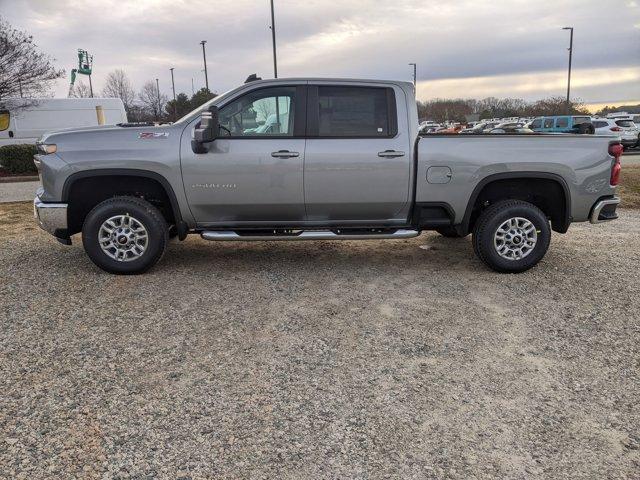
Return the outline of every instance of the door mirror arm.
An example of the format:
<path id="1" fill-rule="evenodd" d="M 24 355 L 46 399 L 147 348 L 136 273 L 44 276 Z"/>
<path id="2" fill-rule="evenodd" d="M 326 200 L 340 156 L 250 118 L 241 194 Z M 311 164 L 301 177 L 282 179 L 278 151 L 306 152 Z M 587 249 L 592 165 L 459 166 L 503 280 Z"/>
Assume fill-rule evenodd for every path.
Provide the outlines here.
<path id="1" fill-rule="evenodd" d="M 206 153 L 208 149 L 206 144 L 214 141 L 217 137 L 219 133 L 219 125 L 218 106 L 212 105 L 206 110 L 202 112 L 200 121 L 194 130 L 194 136 L 191 142 L 193 152 L 197 154 Z"/>

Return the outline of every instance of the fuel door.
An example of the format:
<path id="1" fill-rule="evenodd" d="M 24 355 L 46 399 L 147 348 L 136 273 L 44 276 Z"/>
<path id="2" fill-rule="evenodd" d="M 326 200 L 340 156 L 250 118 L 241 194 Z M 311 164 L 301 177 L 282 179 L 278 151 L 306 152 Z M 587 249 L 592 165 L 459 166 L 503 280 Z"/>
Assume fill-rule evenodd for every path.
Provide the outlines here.
<path id="1" fill-rule="evenodd" d="M 428 168 L 427 173 L 427 182 L 433 184 L 445 184 L 450 182 L 452 176 L 452 172 L 450 168 L 445 166 L 433 166 Z"/>

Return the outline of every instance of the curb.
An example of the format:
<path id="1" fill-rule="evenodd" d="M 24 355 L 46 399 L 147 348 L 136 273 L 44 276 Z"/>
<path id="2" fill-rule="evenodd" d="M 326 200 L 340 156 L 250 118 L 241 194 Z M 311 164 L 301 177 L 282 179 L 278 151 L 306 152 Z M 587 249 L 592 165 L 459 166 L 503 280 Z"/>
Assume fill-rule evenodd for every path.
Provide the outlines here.
<path id="1" fill-rule="evenodd" d="M 11 183 L 28 182 L 39 181 L 39 176 L 35 175 L 36 176 L 16 176 L 4 177 L 0 177 L 0 183 Z"/>

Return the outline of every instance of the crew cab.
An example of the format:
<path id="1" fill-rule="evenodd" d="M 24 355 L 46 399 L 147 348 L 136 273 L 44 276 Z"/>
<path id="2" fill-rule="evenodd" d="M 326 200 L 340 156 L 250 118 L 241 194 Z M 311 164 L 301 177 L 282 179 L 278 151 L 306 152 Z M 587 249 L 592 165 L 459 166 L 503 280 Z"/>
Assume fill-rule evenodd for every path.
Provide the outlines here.
<path id="1" fill-rule="evenodd" d="M 183 240 L 191 233 L 213 241 L 406 239 L 432 229 L 447 237 L 463 237 L 473 232 L 473 248 L 482 262 L 499 272 L 520 272 L 532 267 L 545 256 L 553 231 L 565 233 L 572 222 L 601 222 L 615 219 L 619 198 L 615 195 L 619 177 L 621 148 L 618 137 L 571 135 L 418 135 L 418 118 L 412 83 L 394 81 L 302 78 L 251 81 L 216 98 L 171 125 L 90 127 L 47 134 L 41 138 L 35 160 L 42 184 L 34 201 L 34 214 L 41 227 L 69 246 L 73 235 L 81 232 L 83 245 L 91 261 L 108 272 L 127 274 L 144 272 L 161 259 L 171 235 Z"/>

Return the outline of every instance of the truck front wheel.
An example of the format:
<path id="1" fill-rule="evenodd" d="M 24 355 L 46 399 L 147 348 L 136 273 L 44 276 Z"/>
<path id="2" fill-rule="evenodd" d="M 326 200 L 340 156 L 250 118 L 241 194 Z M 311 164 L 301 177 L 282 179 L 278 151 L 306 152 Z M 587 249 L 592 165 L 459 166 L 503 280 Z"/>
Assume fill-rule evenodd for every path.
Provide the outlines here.
<path id="1" fill-rule="evenodd" d="M 90 211 L 84 222 L 82 230 L 83 246 L 90 259 L 99 267 L 107 272 L 119 274 L 132 274 L 143 273 L 154 265 L 162 258 L 168 242 L 169 230 L 167 223 L 158 209 L 146 201 L 135 197 L 114 197 L 100 203 Z"/>
<path id="2" fill-rule="evenodd" d="M 474 227 L 473 234 L 473 246 L 477 255 L 484 263 L 495 271 L 507 273 L 515 273 L 527 270 L 535 265 L 544 257 L 550 242 L 551 233 L 548 219 L 542 211 L 534 205 L 520 200 L 506 200 L 495 203 L 482 212 Z"/>

